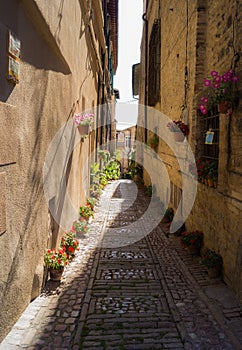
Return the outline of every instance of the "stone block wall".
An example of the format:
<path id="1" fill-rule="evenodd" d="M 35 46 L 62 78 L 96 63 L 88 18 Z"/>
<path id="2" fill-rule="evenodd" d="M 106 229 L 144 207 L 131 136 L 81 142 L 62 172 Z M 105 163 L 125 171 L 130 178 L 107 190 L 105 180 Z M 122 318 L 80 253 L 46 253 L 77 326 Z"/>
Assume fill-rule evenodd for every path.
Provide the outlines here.
<path id="1" fill-rule="evenodd" d="M 63 197 L 62 188 L 67 187 L 66 195 L 70 197 L 77 216 L 79 206 L 85 202 L 89 186 L 89 171 L 86 163 L 90 150 L 95 142 L 95 132 L 78 145 L 72 154 L 71 149 L 77 135 L 74 125 L 69 134 L 61 139 L 62 154 L 65 167 L 60 167 L 59 172 L 66 171 L 66 183 L 61 183 L 60 191 L 47 200 L 44 191 L 43 169 L 49 145 L 59 130 L 71 120 L 74 113 L 91 109 L 98 104 L 99 82 L 100 66 L 86 27 L 86 1 L 72 0 L 68 5 L 64 2 L 62 7 L 49 1 L 10 0 L 0 4 L 0 37 L 1 47 L 6 47 L 7 33 L 10 28 L 19 39 L 21 44 L 19 84 L 12 84 L 6 80 L 6 50 L 0 50 L 0 76 L 1 80 L 0 97 L 0 132 L 1 136 L 0 151 L 0 248 L 1 252 L 0 287 L 0 342 L 7 333 L 30 301 L 40 293 L 43 282 L 44 270 L 44 250 L 48 247 L 59 246 L 63 228 L 59 228 L 49 210 L 51 203 L 58 203 L 58 215 L 63 218 Z M 102 32 L 101 28 L 95 40 L 98 53 L 102 50 L 99 38 Z M 67 225 L 71 228 L 74 217 L 67 217 Z M 81 106 L 77 111 L 77 100 Z M 52 166 L 51 161 L 48 166 Z"/>
<path id="2" fill-rule="evenodd" d="M 161 60 L 160 64 L 161 84 L 161 99 L 155 108 L 169 117 L 173 120 L 181 119 L 189 125 L 190 131 L 188 141 L 196 158 L 200 158 L 202 152 L 201 117 L 198 112 L 198 102 L 203 86 L 203 80 L 212 70 L 216 70 L 221 74 L 232 67 L 240 77 L 239 88 L 241 96 L 241 58 L 239 61 L 237 53 L 241 55 L 242 35 L 241 17 L 242 1 L 215 1 L 205 0 L 172 2 L 165 0 L 163 1 L 150 1 L 147 20 L 150 29 L 159 12 L 161 20 Z M 242 237 L 241 224 L 242 182 L 241 106 L 241 102 L 229 117 L 224 114 L 220 114 L 219 148 L 219 175 L 217 188 L 210 188 L 203 184 L 198 183 L 198 189 L 196 199 L 191 213 L 186 222 L 187 230 L 193 230 L 198 229 L 204 232 L 204 243 L 206 247 L 214 249 L 222 255 L 224 263 L 223 278 L 236 292 L 242 300 L 242 266 L 241 255 Z M 170 179 L 178 195 L 182 188 L 181 176 L 177 162 L 171 149 L 160 139 L 158 150 L 159 155 L 167 167 Z M 143 72 L 140 91 L 140 101 L 145 102 L 144 55 L 145 39 L 143 34 L 142 46 L 141 71 Z M 144 141 L 144 131 L 140 128 L 137 135 L 139 140 Z M 148 175 L 144 177 L 146 184 L 150 184 L 150 179 Z M 141 112 L 140 125 L 145 118 Z M 157 120 L 157 129 L 161 126 L 161 121 Z M 162 187 L 162 178 L 160 182 Z"/>

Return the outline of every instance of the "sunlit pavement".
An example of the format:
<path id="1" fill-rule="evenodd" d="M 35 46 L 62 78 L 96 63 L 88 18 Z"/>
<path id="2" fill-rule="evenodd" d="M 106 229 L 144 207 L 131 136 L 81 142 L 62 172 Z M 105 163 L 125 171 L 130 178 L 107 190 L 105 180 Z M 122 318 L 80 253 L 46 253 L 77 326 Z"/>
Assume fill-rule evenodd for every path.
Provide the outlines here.
<path id="1" fill-rule="evenodd" d="M 86 349 L 90 350 L 101 349 L 123 350 L 156 349 L 192 349 L 211 350 L 242 349 L 242 309 L 231 290 L 219 279 L 210 279 L 205 270 L 199 263 L 198 258 L 191 255 L 182 247 L 177 236 L 164 234 L 165 226 L 161 224 L 149 234 L 145 236 L 137 242 L 127 245 L 123 245 L 123 236 L 129 241 L 128 234 L 132 223 L 137 222 L 134 232 L 130 233 L 132 241 L 144 231 L 148 223 L 143 220 L 138 220 L 146 210 L 150 200 L 141 188 L 133 205 L 134 184 L 129 180 L 120 180 L 108 184 L 105 188 L 89 231 L 85 238 L 79 238 L 80 250 L 65 271 L 61 284 L 48 281 L 44 293 L 31 303 L 0 346 L 0 350 L 25 349 L 42 350 L 49 349 Z M 119 240 L 122 246 L 118 248 Z"/>

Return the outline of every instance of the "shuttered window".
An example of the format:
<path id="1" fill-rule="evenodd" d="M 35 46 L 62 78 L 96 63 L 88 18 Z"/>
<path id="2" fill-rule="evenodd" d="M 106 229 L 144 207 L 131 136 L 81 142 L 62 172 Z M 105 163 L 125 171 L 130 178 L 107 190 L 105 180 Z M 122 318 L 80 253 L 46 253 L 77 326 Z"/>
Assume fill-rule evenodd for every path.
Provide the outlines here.
<path id="1" fill-rule="evenodd" d="M 160 101 L 160 81 L 161 47 L 161 39 L 160 20 L 156 20 L 153 25 L 150 37 L 149 46 L 149 68 L 148 75 L 149 73 L 148 80 L 148 105 L 151 106 L 155 106 L 156 103 Z"/>

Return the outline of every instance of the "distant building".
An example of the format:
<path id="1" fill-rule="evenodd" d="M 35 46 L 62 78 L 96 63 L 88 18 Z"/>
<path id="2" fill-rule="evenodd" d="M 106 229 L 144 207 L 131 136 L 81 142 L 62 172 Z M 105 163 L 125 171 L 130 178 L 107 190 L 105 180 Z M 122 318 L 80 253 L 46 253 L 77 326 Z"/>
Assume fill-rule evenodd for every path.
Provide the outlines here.
<path id="1" fill-rule="evenodd" d="M 128 171 L 129 165 L 129 157 L 131 152 L 134 151 L 135 146 L 135 142 L 136 126 L 132 126 L 132 127 L 122 130 L 117 130 L 116 137 L 116 150 L 119 155 L 121 164 L 121 170 L 122 174 L 124 174 Z"/>

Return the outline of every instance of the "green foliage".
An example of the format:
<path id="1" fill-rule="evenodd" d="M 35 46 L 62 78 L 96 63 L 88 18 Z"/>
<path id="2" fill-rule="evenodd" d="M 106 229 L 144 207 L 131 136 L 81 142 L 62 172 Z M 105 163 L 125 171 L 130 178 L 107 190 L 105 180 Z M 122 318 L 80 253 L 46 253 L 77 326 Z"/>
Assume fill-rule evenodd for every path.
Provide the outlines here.
<path id="1" fill-rule="evenodd" d="M 68 232 L 62 237 L 61 242 L 61 246 L 63 250 L 64 248 L 66 252 L 68 256 L 69 257 L 70 257 L 74 255 L 76 249 L 78 249 L 78 245 L 79 245 L 78 241 L 75 236 L 75 232 L 74 232 L 70 231 L 72 232 Z"/>
<path id="2" fill-rule="evenodd" d="M 184 245 L 187 247 L 193 246 L 199 248 L 201 248 L 203 240 L 203 233 L 200 231 L 197 230 L 192 232 L 186 232 L 188 231 L 183 232 L 182 235 L 181 240 L 183 245 Z"/>
<path id="3" fill-rule="evenodd" d="M 65 249 L 60 248 L 58 249 L 47 249 L 44 256 L 44 260 L 46 267 L 51 268 L 57 270 L 62 270 L 68 263 L 68 256 L 66 253 Z"/>
<path id="4" fill-rule="evenodd" d="M 87 204 L 91 207 L 92 211 L 97 201 L 97 199 L 95 198 L 87 198 Z"/>
<path id="5" fill-rule="evenodd" d="M 99 150 L 98 152 L 98 156 L 100 160 L 101 160 L 105 163 L 109 162 L 110 160 L 110 152 L 107 150 Z"/>
<path id="6" fill-rule="evenodd" d="M 145 191 L 147 195 L 151 197 L 152 195 L 152 185 L 148 185 L 150 186 L 147 186 Z"/>
<path id="7" fill-rule="evenodd" d="M 81 217 L 88 218 L 92 216 L 93 218 L 94 214 L 94 213 L 91 207 L 89 206 L 80 206 L 79 212 Z"/>
<path id="8" fill-rule="evenodd" d="M 73 223 L 73 229 L 74 229 L 76 233 L 84 233 L 88 232 L 89 228 L 88 224 L 86 220 L 78 220 L 74 222 Z"/>
<path id="9" fill-rule="evenodd" d="M 118 161 L 114 160 L 111 160 L 104 168 L 103 166 L 102 172 L 106 177 L 107 180 L 116 180 L 120 178 L 120 165 Z"/>
<path id="10" fill-rule="evenodd" d="M 213 268 L 214 267 L 218 269 L 219 271 L 222 267 L 223 263 L 222 256 L 214 251 L 215 250 L 206 249 L 206 250 L 203 254 L 200 260 L 200 263 L 205 266 L 209 268 Z"/>
<path id="11" fill-rule="evenodd" d="M 99 163 L 92 163 L 90 167 L 91 179 L 91 183 L 98 183 L 99 181 L 100 166 Z"/>
<path id="12" fill-rule="evenodd" d="M 159 143 L 159 138 L 156 136 L 152 136 L 154 137 L 150 137 L 147 143 L 149 145 L 147 146 L 153 147 L 157 147 Z"/>
<path id="13" fill-rule="evenodd" d="M 173 208 L 167 208 L 164 215 L 164 219 L 165 219 L 169 222 L 171 222 L 172 221 L 174 216 L 174 212 Z"/>

